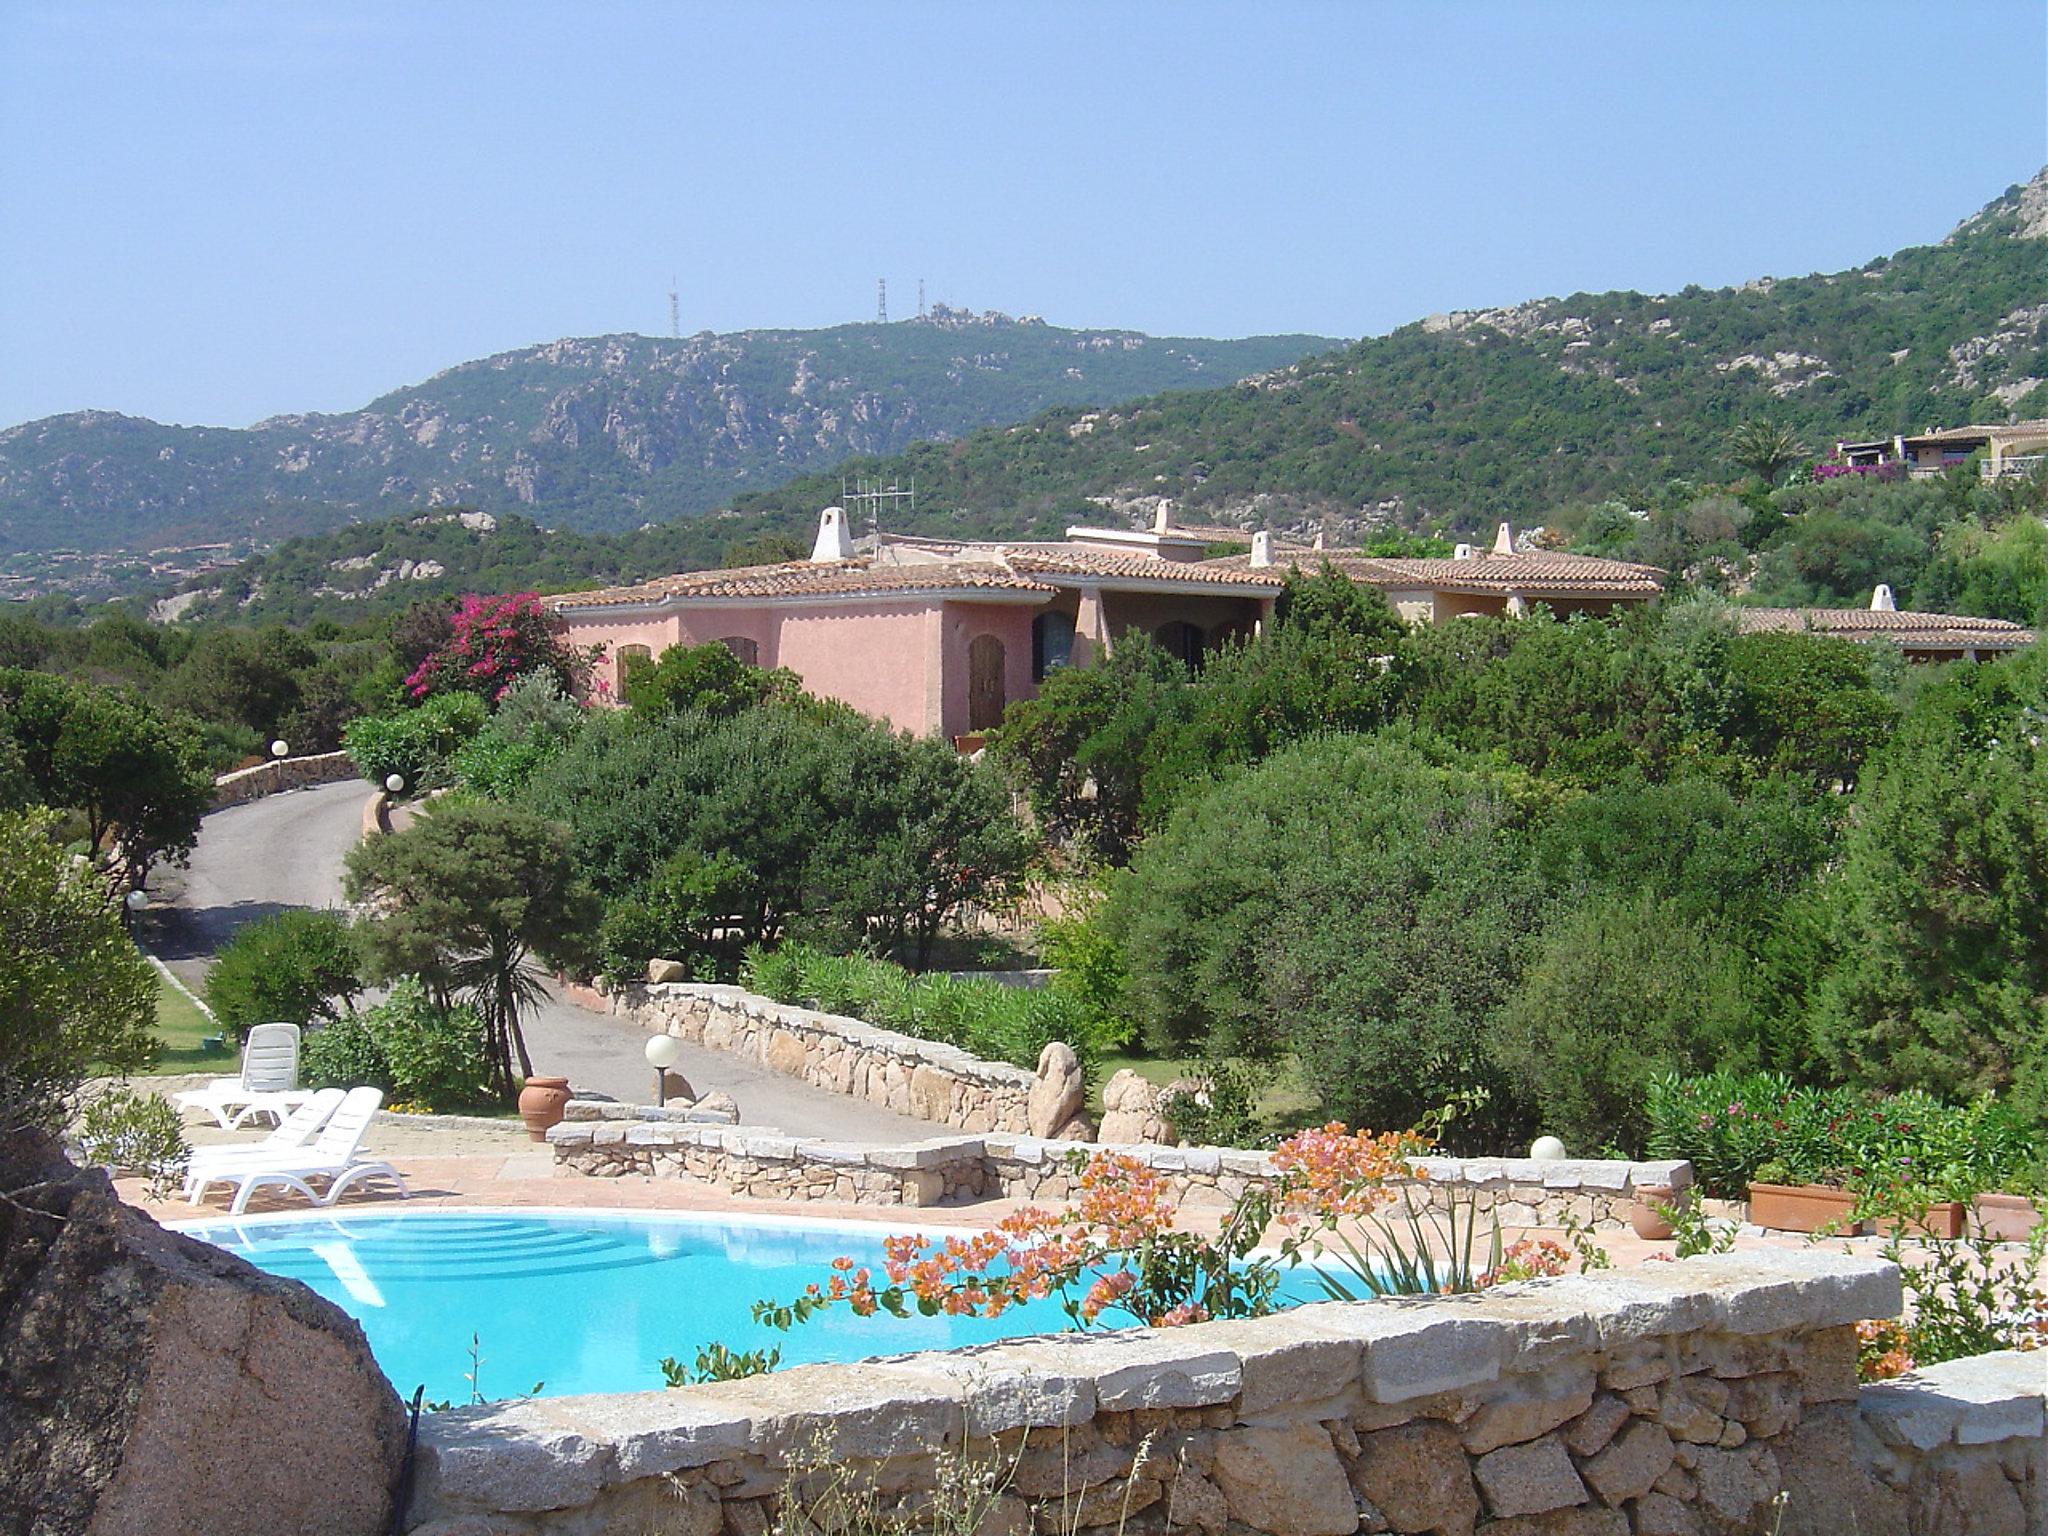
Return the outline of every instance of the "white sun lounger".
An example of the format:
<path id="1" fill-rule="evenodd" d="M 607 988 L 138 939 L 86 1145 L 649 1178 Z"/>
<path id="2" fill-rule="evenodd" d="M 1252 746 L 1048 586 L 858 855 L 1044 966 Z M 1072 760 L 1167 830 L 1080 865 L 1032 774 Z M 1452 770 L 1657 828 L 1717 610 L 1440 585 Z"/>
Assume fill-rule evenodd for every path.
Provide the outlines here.
<path id="1" fill-rule="evenodd" d="M 301 1031 L 297 1025 L 279 1022 L 252 1026 L 244 1043 L 242 1069 L 238 1077 L 217 1078 L 203 1087 L 174 1094 L 174 1102 L 180 1109 L 197 1109 L 210 1114 L 223 1129 L 238 1129 L 250 1116 L 265 1112 L 281 1123 L 285 1115 L 312 1096 L 298 1086 Z"/>
<path id="2" fill-rule="evenodd" d="M 235 1185 L 230 1214 L 243 1215 L 253 1190 L 270 1183 L 297 1190 L 318 1206 L 332 1206 L 348 1187 L 371 1178 L 389 1179 L 405 1199 L 410 1197 L 402 1178 L 388 1162 L 358 1157 L 359 1144 L 382 1100 L 381 1091 L 371 1086 L 350 1089 L 314 1142 L 304 1149 L 283 1149 L 273 1158 L 253 1158 L 226 1164 L 208 1164 L 193 1170 L 190 1201 L 197 1205 L 211 1183 Z M 324 1193 L 314 1190 L 313 1180 L 327 1181 Z"/>
<path id="3" fill-rule="evenodd" d="M 258 1142 L 205 1146 L 194 1149 L 188 1164 L 186 1189 L 189 1194 L 196 1171 L 208 1167 L 224 1167 L 261 1159 L 274 1160 L 305 1148 L 330 1119 L 345 1097 L 345 1089 L 327 1088 L 312 1093 L 305 1102 L 289 1113 L 275 1130 Z"/>

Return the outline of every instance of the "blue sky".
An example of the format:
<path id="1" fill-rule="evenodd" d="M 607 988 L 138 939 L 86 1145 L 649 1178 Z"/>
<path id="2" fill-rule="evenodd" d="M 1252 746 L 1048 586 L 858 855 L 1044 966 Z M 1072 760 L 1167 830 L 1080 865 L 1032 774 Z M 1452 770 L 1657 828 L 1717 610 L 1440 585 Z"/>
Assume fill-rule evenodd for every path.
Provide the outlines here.
<path id="1" fill-rule="evenodd" d="M 685 332 L 872 319 L 877 275 L 889 278 L 892 315 L 911 313 L 920 276 L 934 300 L 1164 334 L 1377 333 L 1433 311 L 1609 286 L 1659 290 L 1842 267 L 1941 235 L 1959 218 L 2048 161 L 2048 11 L 2036 0 L 1944 4 L 1291 4 L 524 4 L 108 4 L 0 0 L 0 425 L 87 406 L 183 422 L 240 425 L 282 410 L 343 410 L 464 359 L 559 336 L 666 329 L 669 275 L 680 279 Z"/>

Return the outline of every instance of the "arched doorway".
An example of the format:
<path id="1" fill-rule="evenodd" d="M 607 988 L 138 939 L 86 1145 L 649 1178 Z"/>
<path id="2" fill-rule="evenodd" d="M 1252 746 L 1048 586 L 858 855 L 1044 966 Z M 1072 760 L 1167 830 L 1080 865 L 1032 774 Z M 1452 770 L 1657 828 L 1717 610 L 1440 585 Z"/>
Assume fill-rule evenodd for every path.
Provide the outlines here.
<path id="1" fill-rule="evenodd" d="M 1006 659 L 1003 642 L 991 633 L 974 636 L 968 647 L 968 729 L 970 733 L 986 732 L 1000 724 L 1007 703 L 1004 678 Z"/>
<path id="2" fill-rule="evenodd" d="M 727 648 L 736 659 L 750 666 L 758 665 L 759 651 L 758 642 L 751 638 L 740 636 L 725 636 L 717 642 Z"/>
<path id="3" fill-rule="evenodd" d="M 617 686 L 622 694 L 631 675 L 638 670 L 652 665 L 652 652 L 650 646 L 643 644 L 625 644 L 617 647 L 615 655 Z"/>

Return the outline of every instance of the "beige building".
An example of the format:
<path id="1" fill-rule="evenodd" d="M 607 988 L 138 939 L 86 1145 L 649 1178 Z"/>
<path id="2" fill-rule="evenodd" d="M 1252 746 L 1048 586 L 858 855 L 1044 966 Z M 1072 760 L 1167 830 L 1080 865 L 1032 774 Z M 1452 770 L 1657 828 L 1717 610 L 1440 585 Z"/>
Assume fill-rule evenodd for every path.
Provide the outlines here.
<path id="1" fill-rule="evenodd" d="M 1850 470 L 1873 471 L 1897 465 L 1914 479 L 1939 474 L 1962 463 L 1981 450 L 1980 474 L 1987 479 L 2030 473 L 2048 460 L 2048 418 L 2000 426 L 1967 426 L 1861 442 L 1841 442 L 1836 445 L 1836 460 Z"/>
<path id="2" fill-rule="evenodd" d="M 1884 640 L 1899 646 L 1907 660 L 1919 662 L 1973 660 L 2018 650 L 2034 640 L 2034 631 L 2008 621 L 1969 616 L 1896 610 L 1890 587 L 1879 584 L 1868 608 L 1780 608 L 1746 607 L 1735 610 L 1740 632 L 1811 632 L 1859 641 Z"/>

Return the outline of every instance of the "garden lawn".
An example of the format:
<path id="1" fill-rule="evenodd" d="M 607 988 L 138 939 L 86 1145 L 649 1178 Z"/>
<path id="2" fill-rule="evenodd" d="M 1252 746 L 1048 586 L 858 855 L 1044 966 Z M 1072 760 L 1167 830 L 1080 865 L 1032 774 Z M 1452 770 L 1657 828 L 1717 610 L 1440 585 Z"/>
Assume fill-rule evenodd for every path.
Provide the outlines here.
<path id="1" fill-rule="evenodd" d="M 1314 1116 L 1318 1100 L 1302 1079 L 1297 1060 L 1291 1056 L 1273 1064 L 1254 1107 L 1274 1128 L 1283 1132 L 1308 1123 Z M 1091 1078 L 1086 1112 L 1098 1122 L 1103 1112 L 1102 1093 L 1107 1080 L 1120 1070 L 1131 1069 L 1159 1088 L 1198 1069 L 1196 1064 L 1180 1057 L 1158 1057 L 1140 1054 L 1107 1053 L 1101 1056 Z"/>
<path id="2" fill-rule="evenodd" d="M 233 1051 L 206 1051 L 201 1043 L 203 1037 L 220 1033 L 218 1026 L 187 996 L 159 974 L 156 1033 L 161 1048 L 153 1065 L 140 1069 L 138 1075 L 170 1075 L 214 1071 L 227 1076 L 237 1065 Z"/>

